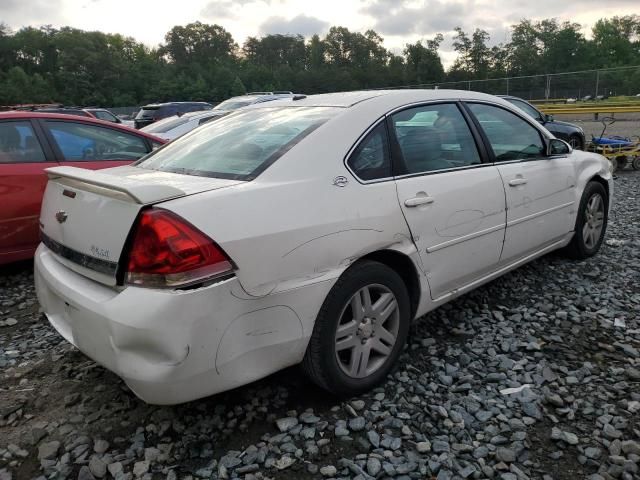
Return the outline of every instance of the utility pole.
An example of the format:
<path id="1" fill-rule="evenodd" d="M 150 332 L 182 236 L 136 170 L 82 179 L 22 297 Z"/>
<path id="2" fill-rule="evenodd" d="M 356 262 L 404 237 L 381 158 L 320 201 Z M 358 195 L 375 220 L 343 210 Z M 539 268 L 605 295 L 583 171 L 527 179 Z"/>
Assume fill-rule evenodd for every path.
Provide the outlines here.
<path id="1" fill-rule="evenodd" d="M 546 78 L 545 96 L 545 100 L 548 100 L 550 95 L 550 89 L 551 77 L 547 73 Z"/>
<path id="2" fill-rule="evenodd" d="M 597 70 L 596 73 L 596 79 L 595 94 L 594 99 L 597 98 L 598 94 L 599 86 L 599 70 Z"/>

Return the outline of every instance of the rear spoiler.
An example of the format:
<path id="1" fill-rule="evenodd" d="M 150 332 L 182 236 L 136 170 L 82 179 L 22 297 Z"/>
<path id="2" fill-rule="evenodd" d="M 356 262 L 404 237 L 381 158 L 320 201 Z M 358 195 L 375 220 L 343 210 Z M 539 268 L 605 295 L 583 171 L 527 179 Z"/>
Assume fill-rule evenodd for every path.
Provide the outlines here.
<path id="1" fill-rule="evenodd" d="M 143 205 L 185 196 L 186 192 L 174 186 L 137 181 L 132 179 L 92 170 L 67 166 L 58 166 L 44 169 L 50 180 L 61 180 L 61 182 L 70 186 L 76 186 L 81 189 L 94 191 L 99 190 L 102 195 L 114 197 Z"/>

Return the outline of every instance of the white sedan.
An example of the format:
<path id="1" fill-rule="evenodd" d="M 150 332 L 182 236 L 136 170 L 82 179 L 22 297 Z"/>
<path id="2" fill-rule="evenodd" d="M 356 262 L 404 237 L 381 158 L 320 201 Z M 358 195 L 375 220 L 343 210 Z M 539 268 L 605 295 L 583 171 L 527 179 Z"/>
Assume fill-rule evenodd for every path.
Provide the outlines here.
<path id="1" fill-rule="evenodd" d="M 440 90 L 399 90 L 325 94 L 238 111 L 194 131 L 143 158 L 138 164 L 95 172 L 71 167 L 51 167 L 40 219 L 43 239 L 35 258 L 37 294 L 46 316 L 60 334 L 89 356 L 121 376 L 138 397 L 155 404 L 181 403 L 245 384 L 299 362 L 317 384 L 339 395 L 353 395 L 381 383 L 400 354 L 411 322 L 440 305 L 546 253 L 563 247 L 572 258 L 585 259 L 597 253 L 604 238 L 614 188 L 607 161 L 597 154 L 573 150 L 505 100 L 481 93 Z"/>

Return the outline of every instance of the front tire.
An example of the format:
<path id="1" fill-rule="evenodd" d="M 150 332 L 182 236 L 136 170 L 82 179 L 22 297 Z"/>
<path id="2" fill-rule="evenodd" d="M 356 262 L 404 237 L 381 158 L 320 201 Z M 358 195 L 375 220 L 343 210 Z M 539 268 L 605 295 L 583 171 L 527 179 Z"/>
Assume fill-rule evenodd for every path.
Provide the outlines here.
<path id="1" fill-rule="evenodd" d="M 596 254 L 600 248 L 605 236 L 608 218 L 608 200 L 605 188 L 599 182 L 591 181 L 585 187 L 580 203 L 576 220 L 575 231 L 574 235 L 570 243 L 566 249 L 567 254 L 572 258 L 577 259 L 586 259 Z"/>
<path id="2" fill-rule="evenodd" d="M 580 136 L 576 135 L 570 135 L 568 144 L 569 143 L 571 147 L 575 150 L 583 150 L 584 148 L 584 144 Z"/>
<path id="3" fill-rule="evenodd" d="M 406 340 L 410 322 L 410 302 L 407 289 L 402 279 L 395 271 L 383 264 L 371 261 L 363 261 L 355 264 L 343 274 L 330 291 L 319 312 L 303 362 L 303 367 L 308 376 L 321 387 L 339 396 L 351 396 L 370 389 L 382 382 L 398 359 Z"/>

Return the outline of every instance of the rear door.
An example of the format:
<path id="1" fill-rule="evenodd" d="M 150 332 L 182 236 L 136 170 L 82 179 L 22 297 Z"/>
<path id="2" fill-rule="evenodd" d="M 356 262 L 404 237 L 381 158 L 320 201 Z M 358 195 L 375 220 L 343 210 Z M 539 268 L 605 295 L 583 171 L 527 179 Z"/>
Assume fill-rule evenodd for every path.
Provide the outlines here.
<path id="1" fill-rule="evenodd" d="M 500 257 L 505 229 L 505 205 L 504 188 L 497 167 L 483 162 L 484 148 L 472 132 L 473 127 L 465 120 L 465 114 L 456 103 L 450 102 L 408 108 L 389 116 L 389 129 L 392 135 L 393 157 L 398 198 L 427 274 L 433 300 L 437 299 L 485 275 L 496 267 Z"/>
<path id="2" fill-rule="evenodd" d="M 0 122 L 0 206 L 0 264 L 30 257 L 38 243 L 39 234 L 38 219 L 42 199 L 47 180 L 43 169 L 57 165 L 49 148 L 35 125 L 28 119 L 23 120 L 7 120 Z"/>
<path id="3" fill-rule="evenodd" d="M 55 119 L 41 121 L 44 130 L 49 138 L 60 164 L 95 170 L 130 164 L 134 162 L 151 151 L 151 144 L 145 137 L 126 132 L 119 129 L 87 123 Z"/>
<path id="4" fill-rule="evenodd" d="M 565 155 L 546 156 L 546 143 L 539 130 L 523 118 L 499 106 L 480 103 L 468 103 L 468 107 L 483 131 L 491 150 L 491 154 L 502 177 L 506 194 L 507 208 L 507 225 L 501 262 L 508 262 L 538 250 L 562 238 L 573 229 L 573 214 L 575 194 L 575 169 L 573 160 Z"/>

